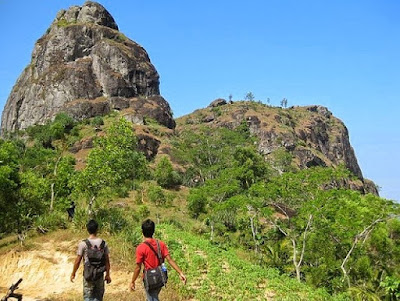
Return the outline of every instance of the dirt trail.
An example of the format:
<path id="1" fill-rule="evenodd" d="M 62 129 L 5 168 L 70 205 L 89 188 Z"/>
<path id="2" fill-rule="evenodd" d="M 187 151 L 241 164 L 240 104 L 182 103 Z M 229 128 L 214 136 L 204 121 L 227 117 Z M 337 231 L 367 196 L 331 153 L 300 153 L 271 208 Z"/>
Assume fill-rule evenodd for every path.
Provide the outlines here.
<path id="1" fill-rule="evenodd" d="M 77 242 L 64 242 L 55 248 L 55 241 L 50 241 L 36 246 L 33 250 L 25 251 L 13 251 L 0 255 L 0 298 L 5 295 L 7 289 L 11 284 L 16 282 L 19 278 L 23 278 L 20 288 L 17 292 L 23 293 L 23 300 L 28 301 L 51 300 L 80 300 L 73 296 L 82 296 L 82 264 L 77 274 L 77 278 L 73 284 L 69 280 L 75 258 L 73 248 Z M 132 300 L 144 300 L 144 294 L 143 289 L 138 280 L 137 283 L 138 290 L 133 293 L 128 290 L 131 277 L 131 271 L 111 270 L 112 283 L 106 286 L 106 296 L 121 296 L 123 295 Z M 118 301 L 126 298 L 118 297 Z"/>

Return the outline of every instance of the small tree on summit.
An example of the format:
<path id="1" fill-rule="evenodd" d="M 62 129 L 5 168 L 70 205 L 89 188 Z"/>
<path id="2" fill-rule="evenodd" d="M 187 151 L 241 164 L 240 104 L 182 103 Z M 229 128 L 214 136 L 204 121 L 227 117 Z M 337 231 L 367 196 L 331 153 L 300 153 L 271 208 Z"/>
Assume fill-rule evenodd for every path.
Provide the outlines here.
<path id="1" fill-rule="evenodd" d="M 287 108 L 287 106 L 288 102 L 286 98 L 284 98 L 282 99 L 280 105 L 281 103 L 281 107 L 286 108 Z"/>
<path id="2" fill-rule="evenodd" d="M 253 93 L 252 92 L 248 92 L 247 94 L 246 92 L 245 99 L 245 100 L 252 101 L 256 100 L 255 99 L 255 97 Z"/>

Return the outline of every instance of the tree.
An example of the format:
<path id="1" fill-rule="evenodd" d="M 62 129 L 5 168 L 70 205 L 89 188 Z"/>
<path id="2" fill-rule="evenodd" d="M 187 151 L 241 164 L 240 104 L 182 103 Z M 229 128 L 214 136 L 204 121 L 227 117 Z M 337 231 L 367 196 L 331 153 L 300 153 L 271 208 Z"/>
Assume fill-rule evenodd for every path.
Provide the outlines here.
<path id="1" fill-rule="evenodd" d="M 89 212 L 92 212 L 92 206 L 95 199 L 100 195 L 106 195 L 115 190 L 121 189 L 126 183 L 129 180 L 144 178 L 148 174 L 147 162 L 143 154 L 136 151 L 137 142 L 131 124 L 123 118 L 112 125 L 107 133 L 107 136 L 98 139 L 95 146 L 88 155 L 87 164 L 85 168 L 77 178 L 76 184 L 77 190 L 85 194 L 89 200 Z"/>
<path id="2" fill-rule="evenodd" d="M 167 157 L 163 156 L 158 163 L 154 172 L 154 177 L 157 182 L 161 187 L 166 188 L 170 188 L 180 184 L 181 183 L 179 175 L 176 171 L 174 171 L 171 163 Z"/>
<path id="3" fill-rule="evenodd" d="M 280 103 L 281 105 L 281 107 L 286 108 L 288 103 L 288 100 L 285 98 L 283 98 Z"/>
<path id="4" fill-rule="evenodd" d="M 293 158 L 292 154 L 283 148 L 279 149 L 278 149 L 272 153 L 271 167 L 278 172 L 279 175 L 282 175 L 283 173 L 292 170 L 291 165 Z"/>
<path id="5" fill-rule="evenodd" d="M 251 185 L 258 181 L 258 180 L 268 178 L 270 174 L 269 166 L 265 162 L 262 156 L 255 151 L 254 148 L 248 147 L 240 147 L 236 149 L 233 155 L 233 166 L 238 169 L 237 178 L 241 183 L 242 189 L 249 189 Z"/>
<path id="6" fill-rule="evenodd" d="M 206 207 L 208 202 L 206 195 L 206 194 L 203 189 L 199 189 L 193 188 L 195 189 L 190 190 L 190 193 L 187 199 L 188 203 L 188 209 L 192 217 L 197 218 L 198 218 L 200 214 L 208 212 Z"/>
<path id="7" fill-rule="evenodd" d="M 74 119 L 65 113 L 58 113 L 53 121 L 49 121 L 43 125 L 36 125 L 28 128 L 27 132 L 31 140 L 35 141 L 36 144 L 42 146 L 46 148 L 53 148 L 53 141 L 60 139 L 65 139 L 65 135 L 71 133 L 71 130 L 75 127 L 76 123 Z"/>
<path id="8" fill-rule="evenodd" d="M 247 94 L 246 92 L 245 99 L 245 100 L 252 101 L 256 100 L 255 99 L 254 94 L 252 92 L 248 92 Z"/>
<path id="9" fill-rule="evenodd" d="M 75 159 L 70 156 L 63 156 L 59 155 L 61 156 L 54 162 L 54 166 L 53 173 L 50 174 L 49 177 L 51 181 L 51 196 L 50 209 L 51 211 L 56 207 L 64 209 L 69 202 L 73 189 L 72 179 L 74 179 L 76 175 L 75 167 Z M 54 204 L 56 197 L 61 201 L 56 204 Z"/>
<path id="10" fill-rule="evenodd" d="M 0 220 L 2 221 L 0 224 L 0 232 L 9 232 L 14 229 L 16 225 L 15 222 L 18 217 L 18 210 L 17 206 L 18 198 L 18 191 L 20 183 L 18 160 L 19 156 L 19 151 L 14 142 L 8 141 L 0 140 Z"/>
<path id="11" fill-rule="evenodd" d="M 237 129 L 233 130 L 225 128 L 215 128 L 201 127 L 195 132 L 189 130 L 181 132 L 179 136 L 173 142 L 174 147 L 172 156 L 181 164 L 189 167 L 187 173 L 191 178 L 187 180 L 189 185 L 203 185 L 208 179 L 213 179 L 223 170 L 232 165 L 232 157 L 237 145 L 253 145 L 253 140 L 250 136 L 247 123 L 243 122 Z"/>
<path id="12" fill-rule="evenodd" d="M 167 200 L 165 195 L 161 187 L 162 186 L 154 185 L 150 185 L 148 188 L 147 193 L 148 199 L 152 202 L 158 206 L 160 206 L 165 205 L 165 204 Z"/>
<path id="13" fill-rule="evenodd" d="M 348 177 L 348 172 L 342 169 L 315 168 L 296 172 L 288 172 L 279 177 L 272 178 L 269 183 L 264 184 L 260 182 L 250 188 L 250 195 L 256 198 L 260 198 L 263 204 L 274 209 L 274 211 L 262 211 L 266 214 L 262 217 L 276 229 L 287 239 L 291 242 L 292 248 L 292 252 L 291 257 L 297 280 L 301 282 L 301 270 L 307 250 L 306 248 L 308 238 L 311 232 L 314 231 L 313 224 L 321 209 L 323 203 L 326 198 L 326 190 L 324 189 L 327 185 Z"/>

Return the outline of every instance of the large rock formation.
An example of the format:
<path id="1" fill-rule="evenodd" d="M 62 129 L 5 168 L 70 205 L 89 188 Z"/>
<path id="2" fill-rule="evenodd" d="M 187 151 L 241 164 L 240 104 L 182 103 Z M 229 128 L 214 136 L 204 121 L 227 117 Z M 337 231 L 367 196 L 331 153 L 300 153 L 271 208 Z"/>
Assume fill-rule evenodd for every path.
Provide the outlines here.
<path id="1" fill-rule="evenodd" d="M 62 111 L 68 113 L 76 119 L 81 119 L 106 114 L 113 110 L 127 111 L 128 119 L 142 123 L 145 117 L 149 117 L 170 128 L 174 128 L 175 124 L 169 105 L 160 95 L 159 86 L 159 75 L 151 63 L 147 53 L 141 46 L 126 37 L 118 31 L 118 27 L 113 18 L 104 7 L 97 3 L 88 1 L 82 7 L 74 6 L 66 10 L 61 10 L 47 32 L 36 42 L 32 55 L 31 63 L 26 67 L 13 88 L 3 111 L 1 126 L 2 132 L 13 131 L 23 129 L 35 124 L 42 124 L 51 119 L 58 113 Z"/>
<path id="2" fill-rule="evenodd" d="M 272 159 L 277 151 L 285 151 L 293 155 L 292 164 L 300 168 L 306 168 L 314 166 L 334 166 L 343 165 L 355 175 L 357 180 L 347 184 L 352 189 L 379 194 L 373 182 L 364 179 L 353 149 L 349 140 L 348 130 L 342 121 L 335 117 L 327 108 L 320 106 L 294 107 L 286 109 L 269 106 L 254 102 L 236 102 L 229 104 L 218 102 L 218 106 L 214 106 L 215 100 L 208 108 L 202 109 L 177 119 L 177 133 L 189 128 L 194 131 L 200 125 L 212 127 L 225 127 L 233 129 L 246 122 L 251 133 L 258 138 L 258 151 L 267 158 Z"/>

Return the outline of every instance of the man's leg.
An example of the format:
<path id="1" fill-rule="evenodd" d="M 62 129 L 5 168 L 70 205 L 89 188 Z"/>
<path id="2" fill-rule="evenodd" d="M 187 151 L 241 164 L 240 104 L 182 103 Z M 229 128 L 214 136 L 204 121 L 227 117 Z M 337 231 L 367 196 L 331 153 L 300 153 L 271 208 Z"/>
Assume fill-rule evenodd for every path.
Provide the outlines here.
<path id="1" fill-rule="evenodd" d="M 103 299 L 105 289 L 104 286 L 104 277 L 101 277 L 101 278 L 97 280 L 94 282 L 95 286 L 94 292 L 93 293 L 93 297 L 94 297 L 93 301 L 102 301 Z"/>
<path id="2" fill-rule="evenodd" d="M 83 295 L 84 301 L 92 301 L 96 300 L 94 298 L 93 292 L 94 294 L 94 283 L 92 282 L 88 282 L 83 276 Z"/>
<path id="3" fill-rule="evenodd" d="M 147 301 L 159 301 L 159 297 L 158 296 L 162 288 L 162 287 L 148 291 L 145 290 L 146 294 Z"/>

